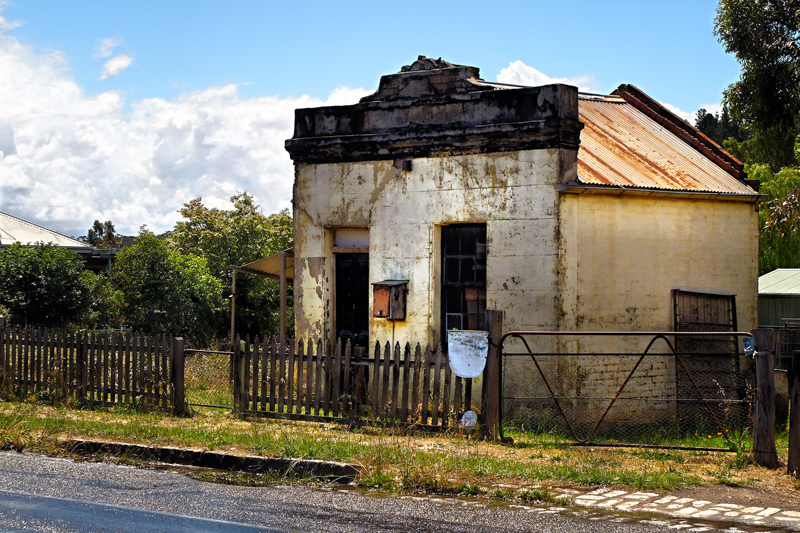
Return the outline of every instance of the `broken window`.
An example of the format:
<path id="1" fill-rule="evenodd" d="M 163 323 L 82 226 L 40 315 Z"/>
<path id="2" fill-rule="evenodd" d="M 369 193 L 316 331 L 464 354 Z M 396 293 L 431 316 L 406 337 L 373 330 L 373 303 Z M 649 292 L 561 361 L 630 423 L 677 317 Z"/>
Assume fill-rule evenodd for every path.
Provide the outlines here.
<path id="1" fill-rule="evenodd" d="M 459 224 L 442 227 L 442 317 L 443 331 L 442 340 L 446 341 L 446 331 L 454 329 L 481 330 L 485 329 L 486 294 L 486 224 Z"/>

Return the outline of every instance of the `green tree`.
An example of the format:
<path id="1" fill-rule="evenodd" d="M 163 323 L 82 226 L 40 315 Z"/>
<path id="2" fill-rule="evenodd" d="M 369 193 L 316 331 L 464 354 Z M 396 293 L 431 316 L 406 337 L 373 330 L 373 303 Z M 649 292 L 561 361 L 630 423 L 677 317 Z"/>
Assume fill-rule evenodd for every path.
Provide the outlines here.
<path id="1" fill-rule="evenodd" d="M 759 244 L 760 248 L 759 271 L 762 275 L 777 268 L 800 268 L 800 233 L 794 220 L 800 220 L 800 211 L 797 211 L 797 203 L 794 197 L 800 187 L 800 168 L 784 168 L 774 174 L 767 165 L 746 165 L 745 169 L 749 178 L 760 181 L 760 192 L 768 196 L 769 200 L 762 202 L 759 208 Z"/>
<path id="2" fill-rule="evenodd" d="M 796 0 L 720 0 L 715 21 L 715 34 L 723 44 L 726 51 L 735 55 L 741 66 L 741 78 L 725 90 L 723 99 L 735 120 L 742 122 L 752 136 L 748 141 L 726 145 L 735 155 L 749 162 L 769 164 L 773 171 L 795 164 L 794 146 L 800 132 L 800 2 Z"/>
<path id="3" fill-rule="evenodd" d="M 211 274 L 206 260 L 193 254 L 182 254 L 142 227 L 134 245 L 123 250 L 118 256 L 112 273 L 114 285 L 122 294 L 122 311 L 125 319 L 137 327 L 157 333 L 168 333 L 185 336 L 196 345 L 206 343 L 213 336 L 225 310 L 221 283 Z"/>
<path id="4" fill-rule="evenodd" d="M 200 197 L 184 205 L 180 212 L 184 220 L 177 223 L 170 239 L 182 253 L 194 253 L 207 259 L 211 272 L 227 288 L 232 287 L 232 265 L 240 266 L 287 248 L 292 244 L 292 219 L 287 209 L 265 217 L 261 212 L 260 207 L 249 193 L 241 193 L 231 197 L 232 210 L 205 207 Z M 249 275 L 239 275 L 237 279 L 237 332 L 263 335 L 276 334 L 278 329 L 279 289 L 276 281 Z M 220 335 L 224 329 L 226 324 L 220 327 Z"/>
<path id="5" fill-rule="evenodd" d="M 117 234 L 114 226 L 111 221 L 106 221 L 102 224 L 99 220 L 95 220 L 92 227 L 88 230 L 87 236 L 80 239 L 87 242 L 93 246 L 99 248 L 120 248 L 122 244 L 122 237 Z"/>
<path id="6" fill-rule="evenodd" d="M 746 130 L 743 129 L 740 123 L 733 120 L 728 110 L 727 106 L 723 106 L 722 111 L 714 114 L 708 113 L 705 109 L 701 109 L 696 112 L 696 116 L 695 127 L 710 138 L 720 145 L 730 138 L 740 141 L 746 140 L 747 136 Z"/>
<path id="7" fill-rule="evenodd" d="M 91 283 L 90 292 L 90 303 L 82 318 L 82 326 L 89 329 L 105 328 L 118 329 L 125 325 L 122 315 L 123 294 L 114 286 L 112 276 L 104 271 L 90 276 Z"/>
<path id="8" fill-rule="evenodd" d="M 25 324 L 39 324 L 51 326 L 60 326 L 78 321 L 90 304 L 89 295 L 92 282 L 91 273 L 83 271 L 83 264 L 76 254 L 68 250 L 48 244 L 37 244 L 33 246 L 24 246 L 16 243 L 0 251 L 0 304 L 11 310 L 13 320 Z"/>

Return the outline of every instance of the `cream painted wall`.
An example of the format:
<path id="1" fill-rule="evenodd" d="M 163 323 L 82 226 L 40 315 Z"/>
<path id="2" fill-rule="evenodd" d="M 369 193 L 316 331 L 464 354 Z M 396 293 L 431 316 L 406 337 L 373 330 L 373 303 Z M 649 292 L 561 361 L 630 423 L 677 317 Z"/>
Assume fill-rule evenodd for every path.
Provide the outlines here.
<path id="1" fill-rule="evenodd" d="M 749 330 L 755 327 L 757 319 L 758 233 L 757 213 L 754 204 L 740 202 L 621 196 L 564 194 L 561 203 L 561 234 L 563 329 L 632 331 L 641 330 L 672 330 L 671 289 L 736 295 L 739 329 Z"/>
<path id="2" fill-rule="evenodd" d="M 294 195 L 295 215 L 295 295 L 296 329 L 301 337 L 331 336 L 334 276 L 330 229 L 341 227 L 368 227 L 370 231 L 370 283 L 386 279 L 409 279 L 406 321 L 370 320 L 370 342 L 439 342 L 440 312 L 438 285 L 441 225 L 455 223 L 487 223 L 487 306 L 505 311 L 505 329 L 553 329 L 557 327 L 558 195 L 555 187 L 562 173 L 563 155 L 556 149 L 413 159 L 411 171 L 404 172 L 394 167 L 391 161 L 297 165 Z"/>
<path id="3" fill-rule="evenodd" d="M 562 330 L 603 331 L 668 331 L 673 329 L 672 289 L 736 295 L 738 329 L 748 331 L 755 327 L 757 319 L 757 290 L 758 264 L 757 213 L 754 204 L 739 202 L 627 196 L 564 194 L 561 203 L 561 276 Z M 560 391 L 575 390 L 587 397 L 611 397 L 636 360 L 632 358 L 586 356 L 562 360 L 558 370 Z M 644 397 L 673 397 L 675 393 L 675 364 L 672 358 L 645 358 L 626 389 L 626 393 Z M 562 341 L 562 351 L 624 351 L 641 353 L 650 339 L 636 338 L 580 337 Z M 619 423 L 642 421 L 640 414 L 646 411 L 648 417 L 659 418 L 658 403 L 618 406 L 608 417 Z M 603 406 L 596 402 L 582 405 L 578 402 L 570 407 L 592 420 Z M 666 352 L 666 345 L 655 345 L 655 351 Z M 662 408 L 668 411 L 672 406 L 663 403 Z"/>

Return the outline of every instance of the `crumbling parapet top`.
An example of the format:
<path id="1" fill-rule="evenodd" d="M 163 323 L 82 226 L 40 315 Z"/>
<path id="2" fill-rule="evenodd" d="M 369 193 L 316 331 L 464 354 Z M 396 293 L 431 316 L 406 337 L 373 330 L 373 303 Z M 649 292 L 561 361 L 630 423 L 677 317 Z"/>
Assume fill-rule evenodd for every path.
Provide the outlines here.
<path id="1" fill-rule="evenodd" d="M 296 110 L 294 136 L 286 142 L 286 147 L 295 163 L 316 163 L 379 160 L 461 154 L 503 152 L 533 149 L 563 148 L 577 152 L 582 125 L 578 116 L 578 90 L 573 86 L 556 84 L 539 87 L 501 88 L 480 79 L 478 68 L 421 57 L 397 73 L 382 76 L 377 92 L 350 106 L 333 106 Z"/>
<path id="2" fill-rule="evenodd" d="M 440 59 L 436 60 L 421 56 L 410 65 L 403 66 L 399 73 L 381 76 L 379 88 L 376 92 L 361 99 L 361 102 L 384 101 L 406 98 L 415 98 L 493 90 L 492 86 L 482 85 L 478 67 L 456 65 Z"/>

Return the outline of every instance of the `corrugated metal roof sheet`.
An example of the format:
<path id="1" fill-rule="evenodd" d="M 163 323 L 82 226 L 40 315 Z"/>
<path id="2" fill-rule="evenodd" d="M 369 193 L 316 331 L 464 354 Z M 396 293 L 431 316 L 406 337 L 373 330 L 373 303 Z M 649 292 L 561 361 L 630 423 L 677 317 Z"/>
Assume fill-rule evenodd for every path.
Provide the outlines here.
<path id="1" fill-rule="evenodd" d="M 24 245 L 33 244 L 39 242 L 46 243 L 50 243 L 56 246 L 71 248 L 93 248 L 89 244 L 26 221 L 5 213 L 0 212 L 0 246 L 7 246 L 12 244 L 18 242 Z"/>
<path id="2" fill-rule="evenodd" d="M 758 291 L 759 295 L 800 295 L 800 269 L 778 269 L 758 277 Z"/>
<path id="3" fill-rule="evenodd" d="M 581 94 L 579 98 L 579 117 L 584 124 L 578 158 L 578 181 L 583 184 L 606 185 L 620 187 L 720 193 L 743 195 L 757 195 L 756 191 L 734 177 L 682 139 L 662 126 L 620 97 L 587 95 Z"/>
<path id="4" fill-rule="evenodd" d="M 263 276 L 274 279 L 280 279 L 280 253 L 276 253 L 271 255 L 246 264 L 236 268 L 241 271 Z M 286 275 L 287 279 L 293 279 L 294 269 L 294 255 L 293 248 L 286 249 Z"/>

